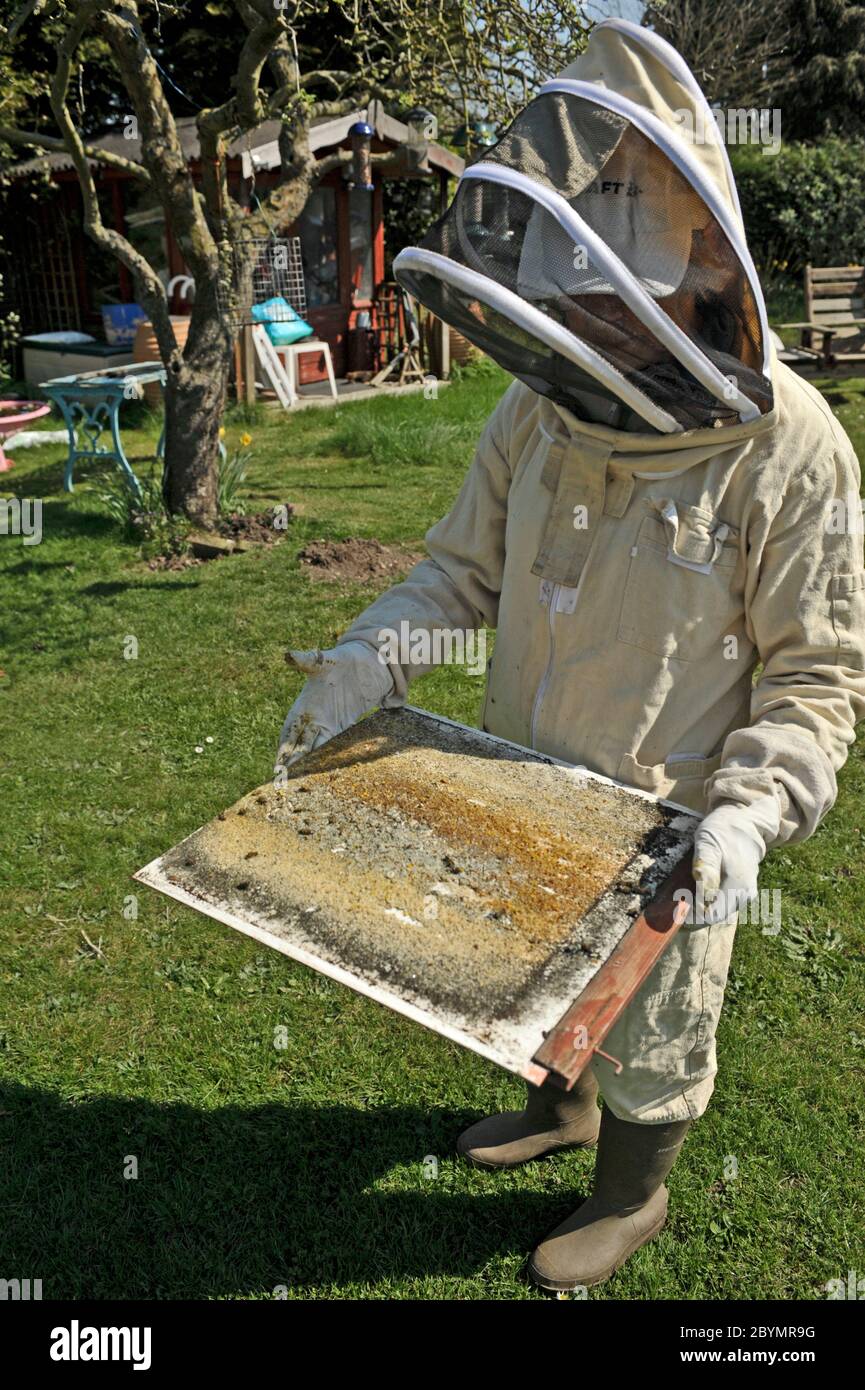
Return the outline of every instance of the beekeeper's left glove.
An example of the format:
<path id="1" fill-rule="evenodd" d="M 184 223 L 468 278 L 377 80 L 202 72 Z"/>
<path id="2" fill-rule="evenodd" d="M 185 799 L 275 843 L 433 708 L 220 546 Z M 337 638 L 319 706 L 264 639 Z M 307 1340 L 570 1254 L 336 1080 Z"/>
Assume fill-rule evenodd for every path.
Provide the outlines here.
<path id="1" fill-rule="evenodd" d="M 393 692 L 393 678 L 389 666 L 380 659 L 378 650 L 362 640 L 346 642 L 326 651 L 291 651 L 286 654 L 286 661 L 309 677 L 288 713 L 281 734 L 275 769 L 276 774 L 351 725 Z"/>
<path id="2" fill-rule="evenodd" d="M 728 921 L 757 896 L 759 867 L 769 845 L 777 836 L 780 823 L 780 810 L 776 797 L 767 795 L 757 798 L 752 804 L 723 803 L 707 815 L 700 824 L 695 835 L 693 863 L 693 874 L 697 888 L 692 921 L 695 926 L 715 924 Z"/>

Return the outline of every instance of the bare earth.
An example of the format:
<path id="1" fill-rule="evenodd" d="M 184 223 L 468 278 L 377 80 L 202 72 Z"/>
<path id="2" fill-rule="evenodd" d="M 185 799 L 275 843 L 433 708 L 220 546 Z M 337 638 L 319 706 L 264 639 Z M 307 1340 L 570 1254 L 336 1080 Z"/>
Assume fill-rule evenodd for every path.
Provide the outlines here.
<path id="1" fill-rule="evenodd" d="M 358 538 L 342 541 L 315 541 L 308 544 L 299 554 L 300 563 L 315 579 L 336 582 L 350 582 L 364 584 L 400 578 L 424 557 L 422 553 L 407 550 L 400 546 L 384 544 L 372 538 Z"/>

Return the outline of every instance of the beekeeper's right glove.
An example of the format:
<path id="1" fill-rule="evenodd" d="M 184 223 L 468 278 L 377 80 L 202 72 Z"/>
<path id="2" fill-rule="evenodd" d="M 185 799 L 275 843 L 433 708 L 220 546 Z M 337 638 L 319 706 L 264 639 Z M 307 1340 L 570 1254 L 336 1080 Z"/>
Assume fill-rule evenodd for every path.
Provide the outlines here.
<path id="1" fill-rule="evenodd" d="M 286 652 L 286 661 L 309 677 L 288 713 L 281 734 L 275 769 L 276 774 L 354 723 L 393 692 L 393 678 L 389 666 L 381 660 L 377 649 L 366 642 L 359 640 L 346 642 L 326 651 Z"/>
<path id="2" fill-rule="evenodd" d="M 758 896 L 758 870 L 769 846 L 779 834 L 780 812 L 776 796 L 763 795 L 746 805 L 723 803 L 708 813 L 697 828 L 694 844 L 693 875 L 697 889 L 695 897 L 695 920 L 698 925 L 714 925 L 732 920 Z"/>

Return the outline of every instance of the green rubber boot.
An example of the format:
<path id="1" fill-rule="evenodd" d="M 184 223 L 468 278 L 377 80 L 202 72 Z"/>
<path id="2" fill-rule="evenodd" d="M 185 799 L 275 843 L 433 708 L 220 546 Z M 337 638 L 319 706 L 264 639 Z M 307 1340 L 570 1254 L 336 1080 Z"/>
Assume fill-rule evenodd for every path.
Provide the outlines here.
<path id="1" fill-rule="evenodd" d="M 534 1250 L 528 1270 L 533 1281 L 548 1291 L 560 1291 L 602 1283 L 633 1253 L 660 1233 L 667 1215 L 667 1189 L 663 1184 L 680 1150 L 691 1121 L 654 1125 L 619 1121 L 606 1106 L 602 1113 L 594 1187 L 591 1197 L 556 1229 Z"/>
<path id="2" fill-rule="evenodd" d="M 457 1152 L 479 1167 L 492 1169 L 513 1167 L 552 1152 L 596 1145 L 601 1116 L 597 1104 L 597 1082 L 587 1068 L 568 1093 L 546 1082 L 540 1087 L 527 1084 L 527 1104 L 524 1110 L 495 1115 L 479 1121 L 464 1132 L 457 1141 Z"/>

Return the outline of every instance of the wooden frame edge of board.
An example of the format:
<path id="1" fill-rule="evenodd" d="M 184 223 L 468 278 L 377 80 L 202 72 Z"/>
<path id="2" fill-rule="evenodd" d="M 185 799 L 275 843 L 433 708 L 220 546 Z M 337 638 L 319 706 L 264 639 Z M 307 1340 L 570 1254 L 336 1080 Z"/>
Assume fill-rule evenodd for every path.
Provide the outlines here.
<path id="1" fill-rule="evenodd" d="M 532 1059 L 531 1067 L 541 1080 L 525 1072 L 526 1079 L 538 1085 L 547 1080 L 569 1091 L 602 1046 L 605 1039 L 687 917 L 687 900 L 676 897 L 685 889 L 693 895 L 692 856 L 689 852 L 678 864 L 574 1003 L 546 1035 L 543 1043 Z"/>

